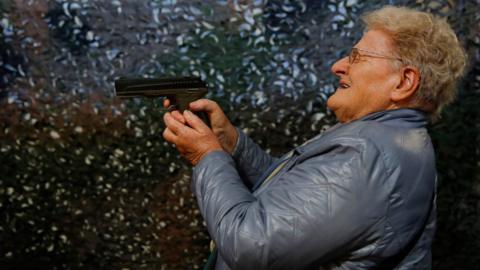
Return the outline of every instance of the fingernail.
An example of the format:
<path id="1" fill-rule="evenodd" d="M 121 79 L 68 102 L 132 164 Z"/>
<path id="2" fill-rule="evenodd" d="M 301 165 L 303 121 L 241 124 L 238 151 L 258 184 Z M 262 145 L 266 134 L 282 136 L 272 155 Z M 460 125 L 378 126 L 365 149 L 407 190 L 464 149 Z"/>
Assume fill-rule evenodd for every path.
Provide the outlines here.
<path id="1" fill-rule="evenodd" d="M 185 110 L 186 113 L 191 116 L 192 114 L 192 112 L 188 110 Z"/>

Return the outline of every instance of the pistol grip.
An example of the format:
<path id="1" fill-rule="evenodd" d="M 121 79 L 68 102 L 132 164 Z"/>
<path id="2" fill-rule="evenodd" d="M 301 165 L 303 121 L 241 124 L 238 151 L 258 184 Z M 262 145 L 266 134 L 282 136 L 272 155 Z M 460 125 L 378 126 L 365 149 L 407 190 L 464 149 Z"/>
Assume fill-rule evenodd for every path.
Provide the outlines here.
<path id="1" fill-rule="evenodd" d="M 183 113 L 184 110 L 189 108 L 188 107 L 189 103 L 197 99 L 181 98 L 179 98 L 175 95 L 167 96 L 167 97 L 170 101 L 170 106 L 166 109 L 170 112 L 177 110 L 181 112 L 179 113 Z M 210 122 L 208 116 L 205 112 L 201 111 L 199 112 L 194 112 L 198 117 L 202 119 L 205 124 L 209 127 L 211 127 Z"/>

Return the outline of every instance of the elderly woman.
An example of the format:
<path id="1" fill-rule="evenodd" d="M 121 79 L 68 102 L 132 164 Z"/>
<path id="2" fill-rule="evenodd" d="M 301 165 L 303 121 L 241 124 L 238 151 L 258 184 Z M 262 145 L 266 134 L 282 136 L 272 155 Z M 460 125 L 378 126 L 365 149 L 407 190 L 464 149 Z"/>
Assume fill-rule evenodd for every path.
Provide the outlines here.
<path id="1" fill-rule="evenodd" d="M 436 173 L 433 149 L 426 127 L 428 117 L 437 118 L 443 106 L 454 100 L 457 81 L 463 73 L 466 57 L 454 33 L 446 21 L 427 13 L 396 7 L 385 7 L 362 17 L 367 27 L 363 37 L 351 50 L 348 56 L 336 61 L 331 70 L 339 79 L 338 89 L 328 100 L 327 105 L 335 114 L 340 123 L 276 160 L 263 151 L 243 133 L 231 124 L 217 104 L 208 100 L 200 100 L 190 104 L 191 111 L 205 111 L 211 120 L 211 129 L 189 111 L 167 113 L 164 118 L 167 127 L 164 132 L 164 138 L 175 145 L 183 156 L 195 166 L 192 187 L 209 232 L 216 244 L 216 269 L 431 269 L 431 245 L 435 229 L 435 197 Z"/>

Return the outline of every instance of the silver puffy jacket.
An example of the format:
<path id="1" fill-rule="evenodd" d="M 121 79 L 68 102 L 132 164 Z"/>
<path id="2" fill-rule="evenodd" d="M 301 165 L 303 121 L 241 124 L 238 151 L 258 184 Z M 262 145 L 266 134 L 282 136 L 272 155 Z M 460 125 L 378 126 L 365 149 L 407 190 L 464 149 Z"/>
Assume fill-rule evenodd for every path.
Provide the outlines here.
<path id="1" fill-rule="evenodd" d="M 216 244 L 218 253 L 215 269 L 431 269 L 431 245 L 435 228 L 435 196 L 436 174 L 433 148 L 426 127 L 426 117 L 422 112 L 409 109 L 400 109 L 374 113 L 347 124 L 339 124 L 322 133 L 305 144 L 294 149 L 286 160 L 282 169 L 266 182 L 261 183 L 282 160 L 272 158 L 241 132 L 233 156 L 221 151 L 213 152 L 203 158 L 193 171 L 192 187 L 209 232 Z"/>

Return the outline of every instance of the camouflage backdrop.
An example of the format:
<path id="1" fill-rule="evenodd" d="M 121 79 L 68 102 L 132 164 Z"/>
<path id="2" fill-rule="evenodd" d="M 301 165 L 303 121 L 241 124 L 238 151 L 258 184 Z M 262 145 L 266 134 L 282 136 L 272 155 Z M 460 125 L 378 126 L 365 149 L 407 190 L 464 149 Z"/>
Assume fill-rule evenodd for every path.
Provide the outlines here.
<path id="1" fill-rule="evenodd" d="M 279 154 L 303 142 L 335 122 L 331 112 L 325 110 L 325 99 L 337 88 L 329 66 L 342 57 L 362 34 L 362 27 L 358 20 L 361 14 L 387 4 L 404 5 L 430 11 L 446 18 L 454 27 L 469 55 L 469 71 L 460 88 L 459 100 L 444 112 L 442 121 L 429 127 L 437 152 L 437 165 L 440 175 L 438 206 L 438 229 L 434 246 L 434 269 L 476 269 L 480 263 L 480 141 L 479 137 L 480 119 L 480 1 L 417 1 L 221 0 L 215 1 L 159 0 L 57 1 L 0 0 L 0 269 L 197 269 L 202 266 L 208 253 L 208 235 L 189 189 L 190 168 L 162 138 L 162 110 L 159 101 L 144 100 L 120 101 L 114 98 L 113 80 L 122 76 L 199 76 L 209 83 L 209 97 L 220 103 L 232 121 L 273 154 Z"/>

